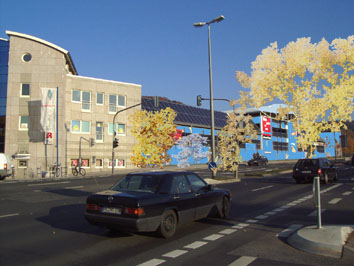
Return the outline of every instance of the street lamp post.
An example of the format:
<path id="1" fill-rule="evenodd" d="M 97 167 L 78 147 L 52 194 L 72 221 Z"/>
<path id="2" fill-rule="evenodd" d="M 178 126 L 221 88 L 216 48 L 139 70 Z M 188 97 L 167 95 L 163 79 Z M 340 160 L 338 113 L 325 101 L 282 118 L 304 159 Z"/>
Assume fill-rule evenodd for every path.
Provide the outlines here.
<path id="1" fill-rule="evenodd" d="M 202 27 L 206 25 L 208 25 L 208 44 L 209 64 L 209 76 L 210 96 L 210 103 L 211 123 L 211 137 L 212 137 L 211 141 L 212 161 L 215 162 L 215 136 L 214 127 L 215 129 L 214 122 L 214 103 L 213 92 L 212 71 L 211 50 L 210 26 L 210 24 L 224 20 L 224 16 L 222 15 L 208 22 L 202 22 L 194 23 L 195 28 L 196 27 Z M 213 174 L 213 178 L 214 176 L 214 172 L 212 172 Z"/>

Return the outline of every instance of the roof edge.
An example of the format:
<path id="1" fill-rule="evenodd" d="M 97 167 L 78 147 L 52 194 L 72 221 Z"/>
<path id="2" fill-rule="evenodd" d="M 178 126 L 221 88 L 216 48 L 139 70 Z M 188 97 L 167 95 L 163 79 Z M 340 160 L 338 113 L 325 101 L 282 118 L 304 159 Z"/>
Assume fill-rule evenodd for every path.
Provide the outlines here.
<path id="1" fill-rule="evenodd" d="M 36 37 L 26 34 L 10 31 L 7 30 L 6 33 L 9 36 L 14 36 L 31 40 L 42 44 L 52 48 L 64 54 L 65 57 L 72 72 L 76 75 L 78 75 L 77 71 L 75 67 L 72 59 L 69 52 L 61 47 L 40 38 Z"/>

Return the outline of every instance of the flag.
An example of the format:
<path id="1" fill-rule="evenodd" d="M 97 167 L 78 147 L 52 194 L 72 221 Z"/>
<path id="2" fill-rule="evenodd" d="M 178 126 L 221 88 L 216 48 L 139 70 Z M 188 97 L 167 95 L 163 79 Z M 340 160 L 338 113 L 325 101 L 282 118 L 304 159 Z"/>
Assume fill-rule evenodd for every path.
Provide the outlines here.
<path id="1" fill-rule="evenodd" d="M 43 132 L 53 132 L 55 131 L 56 123 L 56 88 L 41 88 L 41 117 L 40 121 L 42 128 Z"/>

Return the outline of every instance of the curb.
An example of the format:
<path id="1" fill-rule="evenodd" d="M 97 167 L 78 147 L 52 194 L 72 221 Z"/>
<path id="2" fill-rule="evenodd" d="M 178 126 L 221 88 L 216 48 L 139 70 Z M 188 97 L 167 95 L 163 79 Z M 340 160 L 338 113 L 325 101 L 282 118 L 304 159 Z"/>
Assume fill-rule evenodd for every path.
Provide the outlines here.
<path id="1" fill-rule="evenodd" d="M 311 253 L 337 258 L 341 258 L 342 256 L 343 248 L 347 239 L 349 235 L 354 229 L 353 225 L 335 225 L 331 226 L 324 226 L 320 229 L 317 228 L 317 226 L 310 226 L 300 229 L 291 235 L 287 240 L 290 245 L 300 250 Z M 346 251 L 350 253 L 350 250 Z"/>

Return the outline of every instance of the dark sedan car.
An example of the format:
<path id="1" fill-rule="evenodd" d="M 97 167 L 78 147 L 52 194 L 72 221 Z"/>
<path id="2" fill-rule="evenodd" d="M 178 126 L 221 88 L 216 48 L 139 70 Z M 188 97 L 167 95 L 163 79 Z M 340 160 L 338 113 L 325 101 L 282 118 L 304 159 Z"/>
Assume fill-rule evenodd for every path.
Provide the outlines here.
<path id="1" fill-rule="evenodd" d="M 338 179 L 338 173 L 337 168 L 332 165 L 328 159 L 324 158 L 318 158 L 316 159 L 300 159 L 295 165 L 293 169 L 293 177 L 297 183 L 301 183 L 303 181 L 308 182 L 313 180 L 315 176 L 320 176 L 320 181 L 326 185 L 330 180 L 337 181 Z"/>
<path id="2" fill-rule="evenodd" d="M 259 157 L 255 157 L 248 161 L 248 166 L 256 165 L 258 166 L 265 165 L 269 162 L 268 161 L 267 157 L 263 156 L 257 156 Z"/>
<path id="3" fill-rule="evenodd" d="M 225 219 L 228 215 L 231 201 L 231 193 L 229 190 L 217 188 L 207 184 L 203 179 L 193 172 L 185 171 L 153 171 L 149 172 L 138 172 L 129 174 L 109 190 L 90 195 L 87 199 L 86 206 L 85 218 L 92 224 L 109 228 L 115 230 L 138 232 L 150 232 L 157 231 L 163 238 L 168 238 L 174 235 L 177 225 L 188 222 L 204 218 L 210 215 L 215 215 Z"/>

